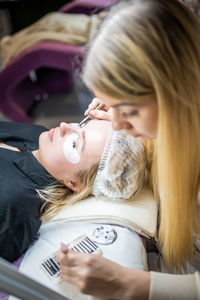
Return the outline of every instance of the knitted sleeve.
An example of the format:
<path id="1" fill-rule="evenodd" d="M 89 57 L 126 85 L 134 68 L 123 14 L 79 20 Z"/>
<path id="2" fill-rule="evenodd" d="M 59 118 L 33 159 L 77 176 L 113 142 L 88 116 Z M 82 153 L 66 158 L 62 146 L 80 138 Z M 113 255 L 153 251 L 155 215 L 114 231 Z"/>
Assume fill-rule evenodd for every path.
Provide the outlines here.
<path id="1" fill-rule="evenodd" d="M 151 274 L 151 278 L 150 293 L 149 300 L 158 300 L 156 299 L 163 300 L 195 300 L 200 299 L 200 273 L 198 272 L 193 273 L 195 274 L 183 275 L 175 275 L 156 272 L 150 272 Z"/>

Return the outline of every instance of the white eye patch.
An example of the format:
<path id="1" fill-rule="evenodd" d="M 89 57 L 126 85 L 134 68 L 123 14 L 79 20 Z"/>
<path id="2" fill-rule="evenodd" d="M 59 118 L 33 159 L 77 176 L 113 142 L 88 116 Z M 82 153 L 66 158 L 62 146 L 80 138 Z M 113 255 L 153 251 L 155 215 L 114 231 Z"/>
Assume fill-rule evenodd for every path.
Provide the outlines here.
<path id="1" fill-rule="evenodd" d="M 71 163 L 73 164 L 77 164 L 80 160 L 80 158 L 79 154 L 76 149 L 75 141 L 78 139 L 78 135 L 76 133 L 72 133 L 74 134 L 69 135 L 66 139 L 63 145 L 63 150 L 65 158 Z"/>

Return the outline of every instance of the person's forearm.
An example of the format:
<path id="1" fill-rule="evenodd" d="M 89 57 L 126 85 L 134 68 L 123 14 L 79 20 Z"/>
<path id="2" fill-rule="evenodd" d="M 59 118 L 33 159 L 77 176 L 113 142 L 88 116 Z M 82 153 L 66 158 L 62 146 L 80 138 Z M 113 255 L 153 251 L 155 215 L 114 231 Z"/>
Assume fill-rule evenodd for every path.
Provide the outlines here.
<path id="1" fill-rule="evenodd" d="M 195 300 L 200 299 L 200 280 L 199 273 L 196 272 L 195 274 L 191 275 L 177 275 L 167 274 L 155 272 L 150 272 L 151 276 L 150 293 L 149 300 L 158 300 L 156 299 L 163 300 Z"/>
<path id="2" fill-rule="evenodd" d="M 118 299 L 130 300 L 134 299 L 135 300 L 148 300 L 149 298 L 150 284 L 150 272 L 147 272 L 133 269 L 129 268 L 124 268 L 124 271 L 121 277 L 121 287 Z"/>

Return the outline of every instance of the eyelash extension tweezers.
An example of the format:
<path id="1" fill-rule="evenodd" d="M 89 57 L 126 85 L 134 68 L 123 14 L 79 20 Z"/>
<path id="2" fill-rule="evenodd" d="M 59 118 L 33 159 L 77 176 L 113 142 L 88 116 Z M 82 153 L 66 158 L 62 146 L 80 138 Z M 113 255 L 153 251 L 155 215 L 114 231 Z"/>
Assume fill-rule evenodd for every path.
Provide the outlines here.
<path id="1" fill-rule="evenodd" d="M 88 116 L 83 119 L 79 124 L 80 127 L 90 119 L 91 119 L 89 114 Z M 95 109 L 95 110 L 99 110 L 105 105 L 103 102 L 99 104 Z"/>

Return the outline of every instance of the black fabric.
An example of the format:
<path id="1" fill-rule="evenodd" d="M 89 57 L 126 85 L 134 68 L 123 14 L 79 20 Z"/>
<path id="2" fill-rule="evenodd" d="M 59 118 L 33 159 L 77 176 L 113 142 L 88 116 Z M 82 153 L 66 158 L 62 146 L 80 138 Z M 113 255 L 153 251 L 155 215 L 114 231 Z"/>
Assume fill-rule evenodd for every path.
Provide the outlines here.
<path id="1" fill-rule="evenodd" d="M 0 147 L 0 256 L 11 262 L 17 259 L 28 247 L 33 240 L 37 233 L 41 224 L 40 216 L 41 218 L 40 208 L 43 203 L 36 191 L 36 189 L 41 189 L 48 185 L 53 181 L 53 177 L 42 167 L 34 156 L 31 151 L 38 149 L 38 142 L 39 136 L 42 132 L 48 130 L 44 127 L 30 124 L 0 122 L 0 141 L 1 141 L 11 146 L 20 148 L 21 152 L 5 149 Z"/>

